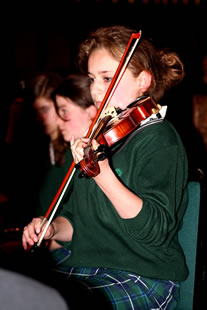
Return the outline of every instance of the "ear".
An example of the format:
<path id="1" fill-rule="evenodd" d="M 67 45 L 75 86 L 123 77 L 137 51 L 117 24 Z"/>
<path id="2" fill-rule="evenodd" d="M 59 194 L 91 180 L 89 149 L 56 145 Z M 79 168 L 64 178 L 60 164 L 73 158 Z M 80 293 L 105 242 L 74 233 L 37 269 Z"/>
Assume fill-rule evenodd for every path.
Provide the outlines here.
<path id="1" fill-rule="evenodd" d="M 145 91 L 150 87 L 151 83 L 152 77 L 150 73 L 146 71 L 142 71 L 137 78 L 138 80 L 138 88 L 141 93 L 147 92 Z"/>
<path id="2" fill-rule="evenodd" d="M 97 107 L 96 109 L 95 105 L 93 105 L 89 106 L 86 110 L 86 111 L 90 120 L 92 121 L 94 118 L 97 112 Z"/>

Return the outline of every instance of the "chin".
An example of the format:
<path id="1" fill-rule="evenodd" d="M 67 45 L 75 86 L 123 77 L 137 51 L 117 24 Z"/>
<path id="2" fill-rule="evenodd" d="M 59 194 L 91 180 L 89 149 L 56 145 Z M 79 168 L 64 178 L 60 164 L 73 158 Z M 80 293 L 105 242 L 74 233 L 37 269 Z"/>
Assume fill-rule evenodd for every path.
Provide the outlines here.
<path id="1" fill-rule="evenodd" d="M 68 137 L 64 136 L 63 137 L 66 142 L 70 142 L 71 138 L 72 137 Z"/>

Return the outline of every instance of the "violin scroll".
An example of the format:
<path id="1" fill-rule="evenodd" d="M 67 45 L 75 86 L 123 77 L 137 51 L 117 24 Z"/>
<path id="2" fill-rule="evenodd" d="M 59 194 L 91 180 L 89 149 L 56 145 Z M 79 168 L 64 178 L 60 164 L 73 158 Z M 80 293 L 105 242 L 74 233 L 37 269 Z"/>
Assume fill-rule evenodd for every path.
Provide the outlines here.
<path id="1" fill-rule="evenodd" d="M 80 162 L 76 164 L 76 168 L 80 169 L 81 173 L 79 174 L 79 178 L 86 177 L 93 177 L 97 176 L 100 172 L 100 168 L 98 162 L 104 160 L 107 156 L 107 149 L 106 145 L 102 144 L 100 144 L 98 148 L 95 150 L 94 150 L 89 146 L 84 149 L 84 158 Z"/>

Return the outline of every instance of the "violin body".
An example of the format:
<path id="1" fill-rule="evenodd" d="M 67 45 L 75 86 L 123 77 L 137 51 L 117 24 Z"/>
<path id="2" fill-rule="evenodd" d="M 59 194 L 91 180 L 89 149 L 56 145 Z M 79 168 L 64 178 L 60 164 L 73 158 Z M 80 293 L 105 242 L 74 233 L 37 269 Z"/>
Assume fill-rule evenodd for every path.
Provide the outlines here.
<path id="1" fill-rule="evenodd" d="M 142 121 L 146 119 L 152 115 L 158 113 L 161 107 L 154 102 L 150 97 L 147 97 L 128 109 L 127 109 L 108 121 L 103 129 L 96 138 L 97 142 L 110 148 L 113 145 L 131 133 L 140 125 Z M 81 171 L 80 177 L 86 176 L 90 177 L 94 177 L 100 173 L 100 169 L 98 163 L 99 160 L 103 160 L 106 156 L 100 152 L 92 150 L 92 146 L 87 146 L 85 149 L 84 156 L 83 160 L 78 165 Z"/>
<path id="2" fill-rule="evenodd" d="M 141 122 L 149 117 L 153 114 L 159 112 L 160 107 L 149 97 L 148 97 L 140 101 L 139 103 L 131 108 L 124 111 L 114 118 L 109 121 L 106 126 L 103 132 L 99 136 L 97 140 L 100 144 L 104 144 L 110 147 L 121 139 L 129 134 L 140 125 Z"/>

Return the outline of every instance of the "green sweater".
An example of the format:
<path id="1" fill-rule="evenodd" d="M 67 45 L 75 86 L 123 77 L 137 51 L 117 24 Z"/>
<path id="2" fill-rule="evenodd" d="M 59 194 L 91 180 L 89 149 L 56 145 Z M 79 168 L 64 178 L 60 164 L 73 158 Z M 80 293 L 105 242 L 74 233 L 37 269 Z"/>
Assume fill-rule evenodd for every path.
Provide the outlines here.
<path id="1" fill-rule="evenodd" d="M 73 159 L 69 146 L 65 153 L 64 163 L 62 166 L 56 165 L 51 165 L 51 166 L 48 170 L 46 175 L 41 185 L 39 193 L 37 199 L 35 214 L 36 216 L 40 216 L 40 215 L 44 216 L 48 209 L 60 186 L 73 160 Z M 70 186 L 69 186 L 64 197 L 66 196 L 70 188 Z M 57 214 L 59 211 L 58 209 Z"/>
<path id="2" fill-rule="evenodd" d="M 55 196 L 61 185 L 64 178 L 68 171 L 73 160 L 72 154 L 69 147 L 68 148 L 65 153 L 64 163 L 65 164 L 61 166 L 57 165 L 51 165 L 41 185 L 40 190 L 37 197 L 36 207 L 35 212 L 35 216 L 43 216 L 45 215 Z M 69 198 L 72 188 L 72 184 L 73 180 L 72 180 L 68 187 L 59 207 L 55 215 L 55 217 L 57 217 L 61 209 L 62 204 L 65 199 Z M 60 244 L 68 248 L 70 248 L 70 242 L 64 242 L 58 241 Z"/>
<path id="3" fill-rule="evenodd" d="M 143 199 L 143 207 L 141 211 L 136 217 L 129 219 L 122 219 L 111 203 L 92 178 L 91 179 L 74 177 L 74 187 L 70 200 L 64 205 L 61 215 L 69 219 L 74 227 L 74 231 L 71 248 L 72 253 L 67 262 L 68 266 L 85 267 L 105 267 L 128 271 L 145 277 L 172 280 L 184 280 L 188 274 L 183 252 L 179 244 L 177 232 L 181 224 L 188 199 L 186 191 L 188 163 L 183 145 L 176 131 L 169 122 L 164 121 L 143 128 L 134 135 L 123 148 L 113 154 L 111 161 L 111 165 L 119 178 L 128 188 Z"/>

